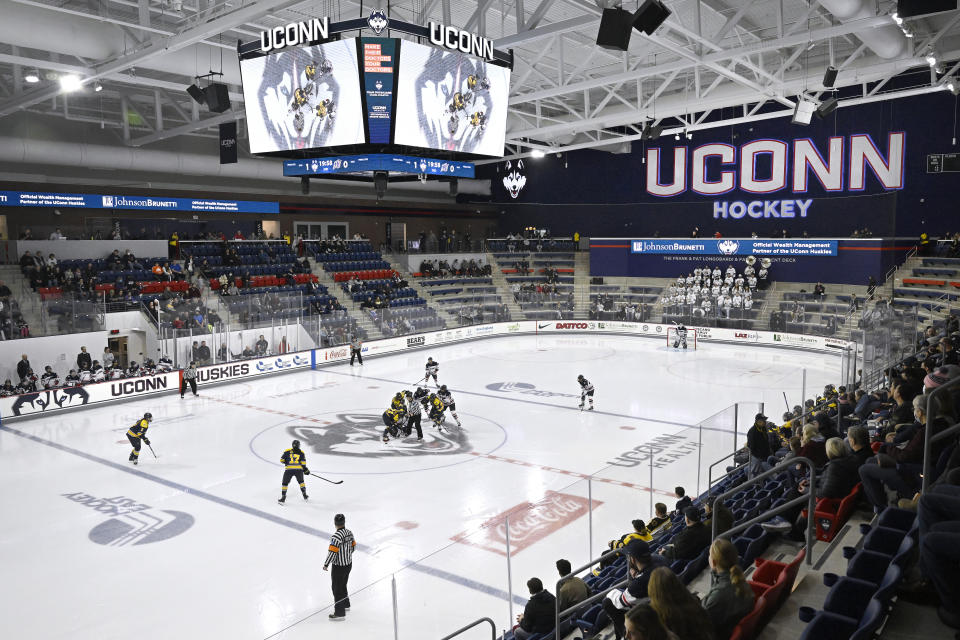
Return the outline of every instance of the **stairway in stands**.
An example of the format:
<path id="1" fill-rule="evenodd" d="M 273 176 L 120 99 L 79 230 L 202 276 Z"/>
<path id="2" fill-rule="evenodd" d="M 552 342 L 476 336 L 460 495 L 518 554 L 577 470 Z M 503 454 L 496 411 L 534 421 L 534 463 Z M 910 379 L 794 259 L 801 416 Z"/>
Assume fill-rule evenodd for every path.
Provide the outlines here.
<path id="1" fill-rule="evenodd" d="M 381 339 L 385 337 L 377 326 L 365 311 L 361 309 L 359 303 L 354 302 L 348 293 L 342 289 L 339 282 L 335 282 L 334 278 L 335 272 L 325 271 L 321 265 L 317 263 L 313 257 L 307 257 L 313 273 L 318 276 L 319 283 L 326 286 L 329 295 L 334 296 L 339 303 L 366 333 L 368 340 Z"/>

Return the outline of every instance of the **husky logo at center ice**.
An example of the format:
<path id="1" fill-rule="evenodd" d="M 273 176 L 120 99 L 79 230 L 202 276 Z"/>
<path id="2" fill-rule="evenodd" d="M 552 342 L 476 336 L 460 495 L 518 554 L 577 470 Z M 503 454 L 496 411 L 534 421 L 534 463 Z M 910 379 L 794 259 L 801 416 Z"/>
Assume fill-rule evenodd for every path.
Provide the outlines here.
<path id="1" fill-rule="evenodd" d="M 718 249 L 722 255 L 731 255 L 736 254 L 739 248 L 740 243 L 734 240 L 724 240 L 718 243 Z"/>
<path id="2" fill-rule="evenodd" d="M 368 458 L 390 458 L 435 455 L 463 454 L 473 450 L 464 430 L 456 428 L 440 432 L 424 423 L 424 440 L 418 444 L 415 431 L 410 437 L 392 440 L 388 447 L 382 443 L 383 422 L 380 415 L 357 413 L 346 413 L 324 416 L 331 423 L 324 425 L 298 425 L 287 427 L 288 435 L 301 441 L 304 447 L 316 454 Z"/>
<path id="3" fill-rule="evenodd" d="M 508 192 L 512 198 L 516 199 L 526 184 L 526 177 L 522 173 L 524 166 L 522 160 L 518 160 L 514 169 L 510 161 L 505 162 L 505 167 L 507 174 L 502 180 L 504 187 Z"/>
<path id="4" fill-rule="evenodd" d="M 372 31 L 373 30 L 376 35 L 380 35 L 387 27 L 389 23 L 386 13 L 381 9 L 377 9 L 372 11 L 366 22 Z"/>

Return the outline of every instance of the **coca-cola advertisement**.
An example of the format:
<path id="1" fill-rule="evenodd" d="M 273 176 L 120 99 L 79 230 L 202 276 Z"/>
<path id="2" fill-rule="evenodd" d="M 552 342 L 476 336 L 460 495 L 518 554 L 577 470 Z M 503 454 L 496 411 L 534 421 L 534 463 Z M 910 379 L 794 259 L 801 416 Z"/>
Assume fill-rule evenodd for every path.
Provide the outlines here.
<path id="1" fill-rule="evenodd" d="M 506 511 L 492 517 L 483 523 L 480 532 L 464 532 L 452 537 L 454 541 L 480 547 L 501 555 L 506 556 L 506 534 L 505 519 L 509 516 L 511 554 L 515 554 L 530 546 L 588 513 L 591 504 L 586 498 L 558 492 L 548 491 L 543 500 L 535 504 L 528 502 L 519 504 Z M 603 503 L 593 500 L 594 507 Z"/>

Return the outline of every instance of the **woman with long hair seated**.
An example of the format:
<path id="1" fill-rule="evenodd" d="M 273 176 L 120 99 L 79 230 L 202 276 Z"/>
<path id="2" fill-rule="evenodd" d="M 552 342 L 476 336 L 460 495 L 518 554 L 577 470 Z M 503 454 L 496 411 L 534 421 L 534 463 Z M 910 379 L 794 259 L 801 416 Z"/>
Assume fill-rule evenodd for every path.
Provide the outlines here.
<path id="1" fill-rule="evenodd" d="M 710 547 L 709 562 L 711 573 L 711 588 L 702 601 L 702 605 L 714 626 L 716 638 L 723 640 L 728 639 L 734 628 L 754 607 L 754 593 L 747 581 L 741 568 L 738 564 L 739 557 L 736 547 L 726 538 L 717 538 Z"/>
<path id="2" fill-rule="evenodd" d="M 696 597 L 690 593 L 677 575 L 667 567 L 658 567 L 651 575 L 648 587 L 651 607 L 657 612 L 662 623 L 679 640 L 716 640 L 711 620 Z"/>

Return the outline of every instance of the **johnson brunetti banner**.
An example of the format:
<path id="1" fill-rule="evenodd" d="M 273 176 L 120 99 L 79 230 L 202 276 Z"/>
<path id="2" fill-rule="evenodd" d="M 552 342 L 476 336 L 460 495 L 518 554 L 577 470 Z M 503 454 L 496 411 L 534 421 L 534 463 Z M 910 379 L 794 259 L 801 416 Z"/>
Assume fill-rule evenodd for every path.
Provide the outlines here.
<path id="1" fill-rule="evenodd" d="M 837 256 L 838 240 L 786 239 L 782 240 L 738 239 L 651 239 L 649 240 L 632 240 L 630 253 L 690 255 L 720 255 L 731 256 L 738 255 L 771 256 L 775 255 L 786 256 Z"/>

